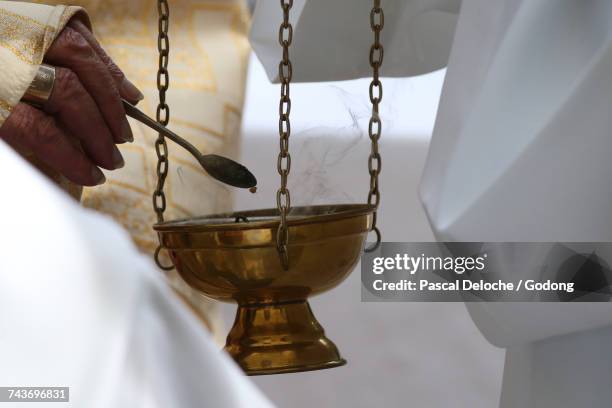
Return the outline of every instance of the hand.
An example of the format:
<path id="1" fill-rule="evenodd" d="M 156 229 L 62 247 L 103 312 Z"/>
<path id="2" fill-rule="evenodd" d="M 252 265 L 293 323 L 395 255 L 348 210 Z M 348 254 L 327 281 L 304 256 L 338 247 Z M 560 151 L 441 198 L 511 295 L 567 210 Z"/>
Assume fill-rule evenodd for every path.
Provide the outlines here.
<path id="1" fill-rule="evenodd" d="M 45 62 L 56 67 L 56 79 L 51 96 L 42 108 L 38 109 L 24 103 L 18 104 L 0 129 L 0 138 L 16 148 L 29 150 L 40 160 L 76 184 L 88 186 L 101 184 L 106 180 L 99 167 L 111 170 L 123 167 L 124 161 L 115 144 L 134 141 L 121 101 L 122 97 L 134 104 L 143 99 L 143 95 L 129 80 L 105 52 L 87 27 L 79 19 L 73 19 L 59 35 L 46 54 Z"/>

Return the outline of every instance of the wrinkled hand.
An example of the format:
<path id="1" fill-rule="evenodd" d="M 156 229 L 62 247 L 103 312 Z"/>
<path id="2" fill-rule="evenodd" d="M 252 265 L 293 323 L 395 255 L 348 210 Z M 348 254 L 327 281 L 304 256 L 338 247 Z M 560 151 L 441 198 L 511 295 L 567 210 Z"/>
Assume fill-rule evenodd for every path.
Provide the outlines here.
<path id="1" fill-rule="evenodd" d="M 41 110 L 21 102 L 17 105 L 0 129 L 0 138 L 15 147 L 29 150 L 40 160 L 76 184 L 89 186 L 101 184 L 106 180 L 99 167 L 111 170 L 123 167 L 124 161 L 115 144 L 133 141 L 133 136 L 122 105 L 121 97 L 135 104 L 143 98 L 141 93 L 126 77 L 104 51 L 88 28 L 79 19 L 73 19 L 52 44 L 45 57 L 45 62 L 56 67 L 56 79 L 51 97 Z"/>

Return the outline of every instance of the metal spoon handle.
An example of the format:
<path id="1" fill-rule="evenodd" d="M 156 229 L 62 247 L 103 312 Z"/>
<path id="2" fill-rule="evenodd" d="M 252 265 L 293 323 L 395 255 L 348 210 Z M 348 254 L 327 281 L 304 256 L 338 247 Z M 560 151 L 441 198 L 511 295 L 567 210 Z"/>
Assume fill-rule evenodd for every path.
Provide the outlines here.
<path id="1" fill-rule="evenodd" d="M 246 167 L 239 163 L 222 156 L 211 154 L 204 155 L 193 145 L 186 140 L 174 133 L 145 114 L 127 101 L 123 100 L 123 104 L 127 115 L 146 125 L 162 134 L 185 149 L 195 157 L 205 171 L 212 177 L 219 181 L 232 186 L 242 188 L 253 188 L 257 185 L 257 181 L 255 177 Z"/>
<path id="2" fill-rule="evenodd" d="M 157 122 L 128 102 L 124 100 L 122 100 L 125 111 L 127 115 L 144 124 L 156 131 L 162 134 L 188 151 L 199 160 L 202 155 L 198 149 L 192 144 Z"/>

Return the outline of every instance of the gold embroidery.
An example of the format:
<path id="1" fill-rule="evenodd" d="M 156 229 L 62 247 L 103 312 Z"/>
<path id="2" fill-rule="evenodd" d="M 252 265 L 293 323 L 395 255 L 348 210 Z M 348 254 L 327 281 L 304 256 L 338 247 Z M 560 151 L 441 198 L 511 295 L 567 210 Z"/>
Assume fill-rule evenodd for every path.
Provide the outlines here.
<path id="1" fill-rule="evenodd" d="M 208 134 L 218 138 L 224 138 L 224 134 L 220 132 L 214 130 L 206 126 L 201 125 L 190 121 L 178 118 L 173 118 L 172 123 L 176 125 L 183 126 L 197 130 Z"/>
<path id="2" fill-rule="evenodd" d="M 10 112 L 13 110 L 13 106 L 9 104 L 9 103 L 5 101 L 0 99 L 0 109 L 2 109 L 8 112 Z"/>
<path id="3" fill-rule="evenodd" d="M 25 24 L 27 24 L 31 26 L 37 26 L 43 29 L 47 26 L 46 25 L 37 20 L 30 17 L 15 13 L 5 9 L 0 9 L 0 14 L 5 14 L 15 19 L 20 20 Z"/>
<path id="4" fill-rule="evenodd" d="M 10 12 L 4 9 L 0 9 L 0 45 L 5 48 L 11 51 L 16 57 L 25 62 L 32 65 L 41 63 L 43 54 L 43 40 L 47 31 L 47 26 L 33 19 Z"/>
<path id="5" fill-rule="evenodd" d="M 146 239 L 142 239 L 135 237 L 134 236 L 133 240 L 137 247 L 141 249 L 141 251 L 148 252 L 154 252 L 158 245 L 157 241 L 153 240 Z"/>
<path id="6" fill-rule="evenodd" d="M 156 64 L 132 64 L 134 60 L 148 61 L 155 57 L 157 52 L 156 36 L 157 24 L 156 4 L 154 0 L 110 0 L 105 2 L 106 7 L 99 9 L 99 17 L 94 15 L 96 35 L 100 38 L 101 42 L 118 65 L 122 67 L 129 78 L 136 78 L 136 85 L 140 87 L 155 87 Z M 216 93 L 217 89 L 216 79 L 207 54 L 202 52 L 196 44 L 202 39 L 189 21 L 194 18 L 191 2 L 179 1 L 172 4 L 172 14 L 170 28 L 170 37 L 173 44 L 172 57 L 172 89 L 186 89 Z M 91 3 L 82 1 L 82 4 Z"/>
<path id="7" fill-rule="evenodd" d="M 57 34 L 57 27 L 46 24 L 29 17 L 14 13 L 8 10 L 0 8 L 0 45 L 9 50 L 18 58 L 22 61 L 31 65 L 36 65 L 41 63 L 47 49 L 55 39 Z M 63 10 L 59 20 L 59 27 L 64 27 L 65 25 L 79 9 L 72 7 Z"/>
<path id="8" fill-rule="evenodd" d="M 67 25 L 70 20 L 70 19 L 80 10 L 74 7 L 70 7 L 65 9 L 60 17 L 58 26 L 63 28 Z M 52 27 L 53 31 L 56 29 Z"/>
<path id="9" fill-rule="evenodd" d="M 237 150 L 247 62 L 247 15 L 241 0 L 215 2 L 176 0 L 172 10 L 171 36 L 173 48 L 171 60 L 172 83 L 169 103 L 174 107 L 171 123 L 182 135 L 187 137 L 203 151 L 236 154 Z M 90 13 L 94 28 L 104 47 L 132 81 L 143 90 L 147 97 L 140 107 L 153 116 L 155 112 L 156 13 L 155 0 L 76 0 L 75 3 L 86 7 Z M 151 206 L 152 187 L 155 182 L 155 165 L 154 142 L 157 137 L 156 133 L 139 124 L 132 122 L 135 138 L 135 143 L 119 147 L 126 157 L 126 167 L 118 172 L 107 173 L 107 185 L 85 190 L 83 201 L 85 205 L 111 215 L 127 228 L 139 248 L 150 253 L 156 248 L 156 236 L 150 225 L 156 222 Z M 169 144 L 171 165 L 166 187 L 168 220 L 228 210 L 232 201 L 232 192 L 211 182 L 199 166 L 181 151 Z M 52 3 L 63 0 L 43 0 Z M 229 63 L 232 69 L 224 68 Z M 204 24 L 210 20 L 215 24 Z"/>
<path id="10" fill-rule="evenodd" d="M 150 192 L 136 186 L 132 184 L 116 180 L 111 179 L 107 181 L 110 185 L 115 185 L 123 188 L 128 189 L 134 192 L 145 195 L 148 197 L 151 193 Z"/>

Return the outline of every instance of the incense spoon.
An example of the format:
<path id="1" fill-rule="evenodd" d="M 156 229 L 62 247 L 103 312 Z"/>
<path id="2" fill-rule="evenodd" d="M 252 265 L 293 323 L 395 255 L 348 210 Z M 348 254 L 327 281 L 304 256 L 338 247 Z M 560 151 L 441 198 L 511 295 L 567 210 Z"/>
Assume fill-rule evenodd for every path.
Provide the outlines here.
<path id="1" fill-rule="evenodd" d="M 125 100 L 122 100 L 127 115 L 160 133 L 186 150 L 199 162 L 202 167 L 210 176 L 223 183 L 236 187 L 254 189 L 257 184 L 255 176 L 243 165 L 225 157 L 213 154 L 202 154 L 196 147 L 186 140 L 168 129 L 153 119 Z"/>

